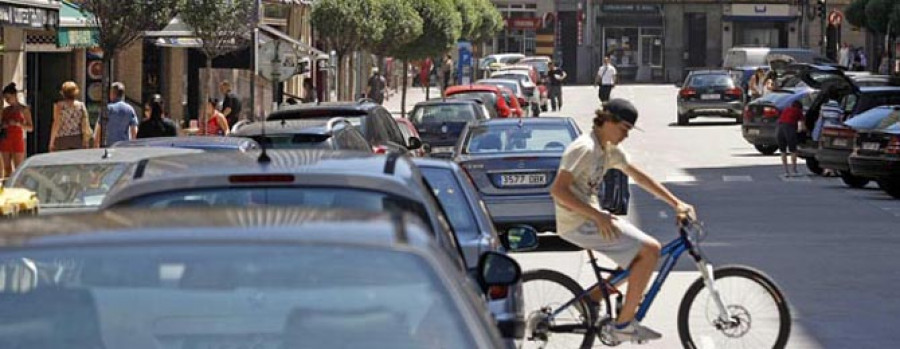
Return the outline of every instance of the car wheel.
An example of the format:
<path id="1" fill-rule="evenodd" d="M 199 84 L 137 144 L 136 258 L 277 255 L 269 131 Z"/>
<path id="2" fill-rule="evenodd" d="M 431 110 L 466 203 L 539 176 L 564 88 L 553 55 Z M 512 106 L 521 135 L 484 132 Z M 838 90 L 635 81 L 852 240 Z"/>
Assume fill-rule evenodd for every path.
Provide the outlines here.
<path id="1" fill-rule="evenodd" d="M 677 117 L 677 124 L 680 126 L 685 126 L 689 124 L 689 117 L 685 114 L 679 113 Z"/>
<path id="2" fill-rule="evenodd" d="M 805 160 L 806 166 L 810 172 L 811 172 L 817 175 L 821 175 L 824 171 L 819 165 L 818 161 L 814 158 L 808 158 L 806 159 Z"/>
<path id="3" fill-rule="evenodd" d="M 893 179 L 881 179 L 877 180 L 879 187 L 892 197 L 896 199 L 900 199 L 900 179 L 895 178 Z"/>
<path id="4" fill-rule="evenodd" d="M 777 146 L 769 145 L 754 145 L 757 151 L 764 155 L 772 155 L 776 152 L 778 148 Z"/>
<path id="5" fill-rule="evenodd" d="M 849 187 L 858 189 L 864 187 L 868 184 L 870 180 L 866 178 L 853 175 L 853 174 L 848 171 L 840 171 L 840 175 L 843 182 Z"/>

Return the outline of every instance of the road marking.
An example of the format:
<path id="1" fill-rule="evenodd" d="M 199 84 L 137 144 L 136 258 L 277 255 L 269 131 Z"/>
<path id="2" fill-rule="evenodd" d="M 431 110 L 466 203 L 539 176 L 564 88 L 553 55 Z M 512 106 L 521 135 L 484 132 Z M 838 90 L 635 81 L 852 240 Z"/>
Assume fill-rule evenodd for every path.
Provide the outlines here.
<path id="1" fill-rule="evenodd" d="M 724 182 L 752 182 L 753 180 L 752 176 L 745 175 L 737 176 L 732 176 L 726 175 L 722 177 Z"/>
<path id="2" fill-rule="evenodd" d="M 694 176 L 686 175 L 669 175 L 667 176 L 666 177 L 665 182 L 673 183 L 677 183 L 696 182 L 696 178 Z"/>

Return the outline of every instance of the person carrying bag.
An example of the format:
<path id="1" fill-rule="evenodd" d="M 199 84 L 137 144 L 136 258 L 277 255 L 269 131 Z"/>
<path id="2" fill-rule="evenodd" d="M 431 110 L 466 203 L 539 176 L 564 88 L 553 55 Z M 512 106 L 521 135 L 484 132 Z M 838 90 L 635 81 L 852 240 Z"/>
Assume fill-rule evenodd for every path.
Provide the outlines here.
<path id="1" fill-rule="evenodd" d="M 61 93 L 64 99 L 54 104 L 53 117 L 49 147 L 49 151 L 90 148 L 93 137 L 88 114 L 85 104 L 75 99 L 81 91 L 73 81 L 68 81 L 63 84 Z"/>

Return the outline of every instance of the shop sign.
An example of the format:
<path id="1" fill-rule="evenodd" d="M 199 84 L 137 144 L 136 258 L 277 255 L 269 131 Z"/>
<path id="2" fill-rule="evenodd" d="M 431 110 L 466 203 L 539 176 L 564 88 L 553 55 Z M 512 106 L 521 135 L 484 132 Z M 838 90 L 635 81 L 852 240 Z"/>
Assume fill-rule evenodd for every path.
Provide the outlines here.
<path id="1" fill-rule="evenodd" d="M 536 30 L 541 28 L 541 24 L 542 20 L 539 18 L 510 18 L 506 20 L 507 28 L 515 30 Z"/>
<path id="2" fill-rule="evenodd" d="M 790 5 L 782 4 L 731 4 L 731 11 L 730 15 L 735 16 L 771 17 L 791 16 Z"/>
<path id="3" fill-rule="evenodd" d="M 601 6 L 602 11 L 606 13 L 658 13 L 661 9 L 660 5 L 644 4 L 605 4 Z"/>
<path id="4" fill-rule="evenodd" d="M 9 5 L 0 4 L 0 24 L 18 26 L 38 28 L 42 28 L 46 26 L 56 26 L 58 23 L 58 11 L 51 10 L 40 8 L 21 7 Z"/>

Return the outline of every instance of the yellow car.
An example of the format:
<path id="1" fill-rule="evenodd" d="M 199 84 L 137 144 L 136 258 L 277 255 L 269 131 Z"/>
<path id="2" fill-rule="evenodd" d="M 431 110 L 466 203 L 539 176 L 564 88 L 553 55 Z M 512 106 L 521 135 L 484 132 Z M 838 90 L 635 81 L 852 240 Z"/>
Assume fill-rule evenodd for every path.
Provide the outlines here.
<path id="1" fill-rule="evenodd" d="M 26 189 L 18 188 L 5 188 L 0 185 L 0 218 L 11 218 L 20 215 L 37 215 L 39 210 L 39 200 L 34 192 Z"/>

